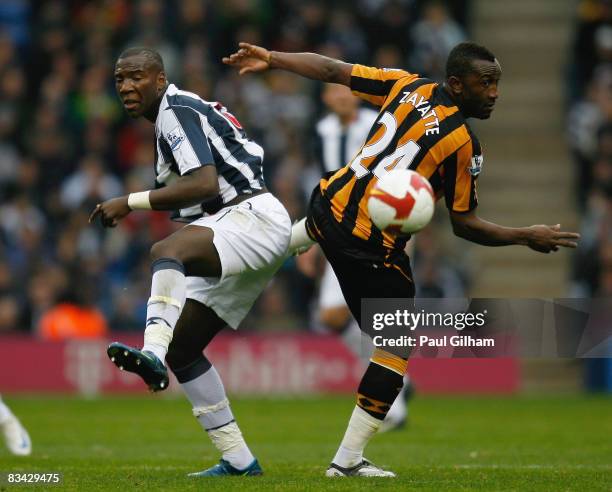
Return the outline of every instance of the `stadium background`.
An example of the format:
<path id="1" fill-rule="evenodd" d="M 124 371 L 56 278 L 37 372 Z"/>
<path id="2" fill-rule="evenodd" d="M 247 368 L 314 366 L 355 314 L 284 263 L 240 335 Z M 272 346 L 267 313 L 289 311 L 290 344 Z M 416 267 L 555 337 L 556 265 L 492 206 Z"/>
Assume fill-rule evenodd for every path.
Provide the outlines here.
<path id="1" fill-rule="evenodd" d="M 261 77 L 240 77 L 219 62 L 241 39 L 281 50 L 319 52 L 356 62 L 409 69 L 440 80 L 448 50 L 461 39 L 473 38 L 494 50 L 504 70 L 499 104 L 491 120 L 474 124 L 484 145 L 485 169 L 480 180 L 481 215 L 509 226 L 561 222 L 566 229 L 580 230 L 583 236 L 577 253 L 563 251 L 545 258 L 523 248 L 482 248 L 452 237 L 444 210 L 436 214 L 435 224 L 416 237 L 415 272 L 420 296 L 540 297 L 609 296 L 612 291 L 612 124 L 612 50 L 611 3 L 605 0 L 516 2 L 393 0 L 362 0 L 355 2 L 235 0 L 222 3 L 193 0 L 170 2 L 158 0 L 52 1 L 5 0 L 0 7 L 0 335 L 23 335 L 39 340 L 105 335 L 110 331 L 141 332 L 149 289 L 148 246 L 176 228 L 163 213 L 135 213 L 110 232 L 86 223 L 93 204 L 121 193 L 150 188 L 153 179 L 151 126 L 147 121 L 129 121 L 116 100 L 111 73 L 116 54 L 127 45 L 152 45 L 163 54 L 171 80 L 209 100 L 220 100 L 240 119 L 252 138 L 265 146 L 265 179 L 296 220 L 304 213 L 305 199 L 319 175 L 310 147 L 314 124 L 323 113 L 319 85 L 276 70 Z M 298 272 L 294 261 L 288 261 L 259 301 L 240 331 L 308 333 L 317 325 L 313 311 L 317 281 Z M 584 378 L 581 363 L 531 361 L 523 364 L 523 387 L 546 385 L 577 389 Z"/>
<path id="2" fill-rule="evenodd" d="M 504 71 L 500 100 L 490 121 L 474 123 L 486 156 L 479 190 L 482 216 L 510 226 L 561 222 L 565 229 L 581 231 L 580 249 L 544 256 L 519 248 L 483 248 L 452 237 L 445 211 L 440 209 L 431 227 L 416 236 L 415 270 L 420 296 L 547 297 L 610 297 L 612 286 L 612 5 L 609 0 L 455 0 L 446 4 L 423 0 L 300 1 L 296 0 L 133 0 L 1 0 L 0 5 L 0 392 L 32 434 L 35 453 L 24 461 L 0 451 L 0 471 L 61 471 L 70 490 L 128 490 L 145 485 L 148 490 L 190 490 L 200 485 L 185 481 L 184 474 L 218 458 L 193 421 L 175 383 L 161 396 L 146 395 L 138 378 L 118 372 L 106 359 L 104 347 L 113 337 L 139 344 L 149 288 L 148 246 L 174 229 L 164 213 L 135 213 L 110 232 L 86 223 L 93 204 L 120 193 L 148 189 L 153 181 L 151 124 L 127 119 L 115 97 L 111 71 L 120 49 L 135 44 L 151 44 L 163 54 L 171 80 L 205 98 L 224 102 L 265 150 L 265 180 L 296 219 L 303 214 L 306 196 L 318 176 L 310 150 L 314 122 L 323 114 L 318 85 L 280 72 L 241 78 L 219 63 L 242 39 L 280 50 L 310 50 L 367 64 L 401 67 L 440 79 L 447 51 L 457 42 L 468 37 L 488 46 L 499 58 Z M 394 486 L 438 490 L 566 490 L 610 490 L 610 398 L 587 396 L 586 389 L 611 389 L 612 369 L 608 360 L 491 360 L 417 361 L 409 367 L 417 389 L 407 430 L 374 440 L 367 455 L 401 474 Z M 361 366 L 336 338 L 321 335 L 312 314 L 317 281 L 300 273 L 292 260 L 287 262 L 243 325 L 240 336 L 215 341 L 209 355 L 223 375 L 242 428 L 270 475 L 260 485 L 240 484 L 241 489 L 317 489 L 330 486 L 319 478 L 344 428 Z M 102 392 L 127 392 L 130 396 L 98 395 Z"/>

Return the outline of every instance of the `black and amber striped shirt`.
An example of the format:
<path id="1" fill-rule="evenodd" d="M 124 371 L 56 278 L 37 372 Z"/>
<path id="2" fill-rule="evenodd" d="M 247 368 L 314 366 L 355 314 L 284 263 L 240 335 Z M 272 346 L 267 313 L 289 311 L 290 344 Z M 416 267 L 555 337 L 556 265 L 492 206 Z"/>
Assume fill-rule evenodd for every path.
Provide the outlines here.
<path id="1" fill-rule="evenodd" d="M 453 101 L 443 88 L 435 82 L 401 70 L 373 68 L 354 64 L 351 75 L 351 90 L 356 95 L 380 108 L 379 115 L 359 153 L 345 166 L 329 177 L 324 177 L 320 183 L 321 192 L 331 205 L 332 214 L 343 229 L 356 237 L 368 242 L 370 246 L 390 250 L 404 247 L 407 237 L 399 238 L 382 231 L 372 224 L 367 209 L 367 198 L 369 190 L 384 174 L 392 169 L 408 168 L 417 172 L 429 180 L 438 199 L 444 197 L 448 208 L 455 212 L 469 212 L 477 206 L 476 179 L 482 164 L 480 145 Z"/>

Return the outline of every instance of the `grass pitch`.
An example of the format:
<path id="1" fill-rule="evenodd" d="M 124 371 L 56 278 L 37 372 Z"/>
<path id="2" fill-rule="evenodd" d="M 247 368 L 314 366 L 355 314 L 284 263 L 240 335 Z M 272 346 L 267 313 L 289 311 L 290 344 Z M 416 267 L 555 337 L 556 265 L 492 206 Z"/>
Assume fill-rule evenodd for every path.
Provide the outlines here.
<path id="1" fill-rule="evenodd" d="M 85 400 L 68 397 L 4 397 L 29 430 L 33 439 L 34 451 L 31 457 L 17 458 L 0 448 L 0 472 L 63 472 L 63 484 L 56 486 L 2 485 L 0 490 L 164 491 L 207 490 L 275 490 L 498 490 L 587 491 L 612 490 L 612 399 L 605 397 L 443 397 L 417 396 L 411 404 L 409 426 L 401 431 L 375 436 L 365 455 L 375 463 L 387 466 L 398 474 L 398 479 L 326 479 L 323 474 L 341 438 L 353 405 L 351 397 L 327 397 L 307 399 L 233 399 L 233 408 L 250 447 L 260 460 L 265 472 L 263 477 L 188 480 L 186 474 L 214 464 L 219 457 L 190 412 L 187 400 L 150 396 Z"/>

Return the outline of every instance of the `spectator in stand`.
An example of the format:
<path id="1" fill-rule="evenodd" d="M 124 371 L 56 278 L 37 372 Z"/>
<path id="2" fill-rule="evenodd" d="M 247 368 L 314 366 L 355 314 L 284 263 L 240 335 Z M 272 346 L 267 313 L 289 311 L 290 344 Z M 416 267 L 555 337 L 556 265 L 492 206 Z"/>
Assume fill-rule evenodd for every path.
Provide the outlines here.
<path id="1" fill-rule="evenodd" d="M 97 338 L 104 337 L 108 332 L 108 326 L 103 314 L 92 305 L 96 297 L 92 281 L 84 276 L 76 275 L 71 280 L 71 287 L 65 298 L 43 314 L 38 323 L 37 331 L 40 337 L 45 340 L 57 341 L 68 339 Z"/>
<path id="2" fill-rule="evenodd" d="M 105 171 L 103 162 L 96 155 L 88 155 L 83 158 L 76 172 L 67 177 L 61 186 L 61 197 L 62 205 L 68 209 L 77 209 L 86 204 L 93 202 L 97 203 L 118 195 L 122 193 L 122 186 L 120 181 L 115 177 Z"/>
<path id="3" fill-rule="evenodd" d="M 570 81 L 570 97 L 572 101 L 584 94 L 586 86 L 592 78 L 595 68 L 600 62 L 601 50 L 597 48 L 598 42 L 604 41 L 604 48 L 607 43 L 605 39 L 597 39 L 598 36 L 602 36 L 600 28 L 612 26 L 612 0 L 582 0 L 579 5 L 578 12 L 578 22 L 573 49 L 573 62 L 571 70 L 572 75 Z"/>
<path id="4" fill-rule="evenodd" d="M 414 269 L 414 275 L 416 286 L 416 298 L 462 298 L 467 296 L 466 286 L 464 282 L 465 274 L 455 265 L 456 259 L 449 261 L 450 252 L 445 250 L 438 228 L 434 227 L 428 227 L 415 236 L 415 245 L 416 253 L 413 261 Z"/>
<path id="5" fill-rule="evenodd" d="M 446 60 L 452 48 L 466 38 L 465 34 L 457 22 L 452 19 L 444 3 L 439 0 L 431 0 L 424 6 L 422 17 L 415 25 L 411 32 L 413 49 L 409 66 L 412 71 L 437 81 L 443 81 L 445 77 L 445 70 Z"/>
<path id="6" fill-rule="evenodd" d="M 589 192 L 593 184 L 593 166 L 598 154 L 598 130 L 608 121 L 612 121 L 612 69 L 602 69 L 596 72 L 593 79 L 588 85 L 584 97 L 572 106 L 568 115 L 568 140 L 575 162 L 577 179 L 576 180 L 576 195 L 580 209 L 584 210 Z"/>

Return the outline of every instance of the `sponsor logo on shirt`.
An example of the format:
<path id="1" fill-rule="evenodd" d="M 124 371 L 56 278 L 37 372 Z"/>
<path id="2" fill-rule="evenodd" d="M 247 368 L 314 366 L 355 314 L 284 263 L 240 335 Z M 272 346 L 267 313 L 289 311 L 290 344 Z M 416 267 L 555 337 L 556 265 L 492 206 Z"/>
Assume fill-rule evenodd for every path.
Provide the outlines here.
<path id="1" fill-rule="evenodd" d="M 471 165 L 468 169 L 469 173 L 473 176 L 476 176 L 480 174 L 482 170 L 483 162 L 483 156 L 481 155 L 477 155 L 472 157 L 471 161 Z"/>
<path id="2" fill-rule="evenodd" d="M 178 149 L 186 138 L 184 133 L 181 127 L 177 125 L 174 129 L 167 133 L 166 137 L 167 141 L 170 146 L 171 150 L 174 151 Z"/>

